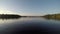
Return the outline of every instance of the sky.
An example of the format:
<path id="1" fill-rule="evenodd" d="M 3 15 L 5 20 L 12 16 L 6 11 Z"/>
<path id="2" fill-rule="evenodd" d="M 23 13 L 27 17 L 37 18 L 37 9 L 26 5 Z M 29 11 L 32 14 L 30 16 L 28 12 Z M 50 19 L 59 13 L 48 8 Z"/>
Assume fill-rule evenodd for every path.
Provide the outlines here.
<path id="1" fill-rule="evenodd" d="M 18 14 L 24 16 L 41 16 L 47 14 L 51 14 L 60 13 L 60 0 L 0 0 L 0 14 Z"/>

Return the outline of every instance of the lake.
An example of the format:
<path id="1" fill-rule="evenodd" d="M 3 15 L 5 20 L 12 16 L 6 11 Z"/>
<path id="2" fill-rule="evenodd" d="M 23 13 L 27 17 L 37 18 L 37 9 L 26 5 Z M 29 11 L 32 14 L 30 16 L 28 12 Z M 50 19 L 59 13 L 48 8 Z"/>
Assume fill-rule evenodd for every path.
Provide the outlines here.
<path id="1" fill-rule="evenodd" d="M 22 33 L 26 34 L 24 33 L 29 34 L 33 33 L 36 34 L 40 34 L 38 33 L 47 34 L 59 34 L 60 32 L 60 20 L 47 19 L 46 18 L 38 17 L 20 17 L 22 18 L 12 19 L 0 19 L 0 34 L 24 34 Z"/>

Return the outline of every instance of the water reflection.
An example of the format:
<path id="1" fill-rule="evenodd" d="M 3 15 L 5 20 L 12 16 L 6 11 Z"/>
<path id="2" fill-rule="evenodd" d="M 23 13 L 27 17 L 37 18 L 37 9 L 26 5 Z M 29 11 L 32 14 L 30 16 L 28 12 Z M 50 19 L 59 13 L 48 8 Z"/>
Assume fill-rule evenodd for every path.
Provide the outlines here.
<path id="1" fill-rule="evenodd" d="M 57 20 L 58 21 L 59 20 L 60 22 L 60 18 L 46 18 L 44 19 L 51 20 Z"/>
<path id="2" fill-rule="evenodd" d="M 13 17 L 9 18 L 0 18 L 0 19 L 5 20 L 14 19 L 18 19 L 22 17 L 18 17 L 12 18 Z"/>
<path id="3" fill-rule="evenodd" d="M 26 18 L 22 17 L 18 19 L 7 19 L 7 20 L 0 20 L 0 23 L 2 23 L 2 24 L 0 24 L 0 34 L 32 34 L 33 33 L 33 34 L 41 34 L 42 33 L 42 34 L 50 34 L 53 33 L 53 34 L 58 33 L 60 32 L 60 21 L 55 22 L 55 21 L 46 20 L 47 19 L 41 18 L 40 16 L 39 18 L 29 18 L 29 17 L 25 17 Z M 3 22 L 3 23 L 2 22 Z"/>

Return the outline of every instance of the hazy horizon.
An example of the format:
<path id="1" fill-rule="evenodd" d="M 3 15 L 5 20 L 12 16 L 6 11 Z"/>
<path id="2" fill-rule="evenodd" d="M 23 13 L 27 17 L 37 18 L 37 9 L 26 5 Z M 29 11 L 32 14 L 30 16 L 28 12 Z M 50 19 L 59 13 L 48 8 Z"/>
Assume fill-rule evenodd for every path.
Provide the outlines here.
<path id="1" fill-rule="evenodd" d="M 60 0 L 0 0 L 0 14 L 18 14 L 24 16 L 41 16 L 47 14 L 51 14 L 60 13 Z"/>

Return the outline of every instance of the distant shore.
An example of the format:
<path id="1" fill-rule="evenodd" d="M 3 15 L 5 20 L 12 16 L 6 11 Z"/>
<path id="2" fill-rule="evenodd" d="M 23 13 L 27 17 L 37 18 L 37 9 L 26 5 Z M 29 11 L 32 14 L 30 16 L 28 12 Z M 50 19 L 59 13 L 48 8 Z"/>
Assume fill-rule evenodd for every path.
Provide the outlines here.
<path id="1" fill-rule="evenodd" d="M 15 18 L 22 17 L 20 15 L 10 14 L 0 14 L 0 18 Z"/>
<path id="2" fill-rule="evenodd" d="M 60 14 L 47 14 L 49 15 L 41 16 L 48 19 L 60 19 Z"/>
<path id="3" fill-rule="evenodd" d="M 14 18 L 26 17 L 34 17 L 32 18 L 37 17 L 43 17 L 47 19 L 59 19 L 60 21 L 60 14 L 50 14 L 42 16 L 23 16 L 15 14 L 0 14 L 0 19 L 3 18 L 1 19 L 7 18 L 5 19 Z"/>
<path id="4" fill-rule="evenodd" d="M 15 14 L 0 14 L 0 19 L 6 19 L 15 18 L 26 17 L 30 17 L 28 18 L 34 17 L 32 18 L 37 17 L 41 17 L 39 16 L 23 16 Z"/>

